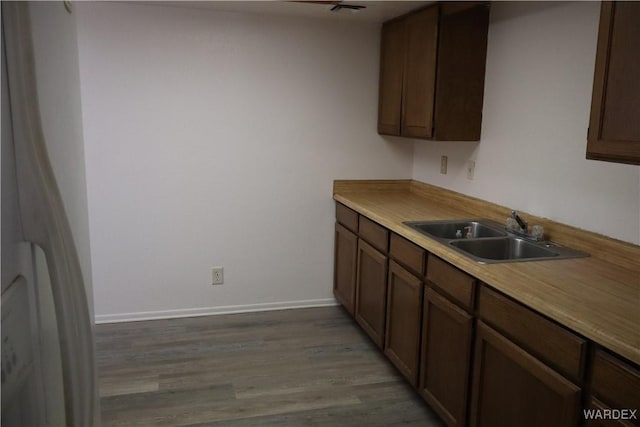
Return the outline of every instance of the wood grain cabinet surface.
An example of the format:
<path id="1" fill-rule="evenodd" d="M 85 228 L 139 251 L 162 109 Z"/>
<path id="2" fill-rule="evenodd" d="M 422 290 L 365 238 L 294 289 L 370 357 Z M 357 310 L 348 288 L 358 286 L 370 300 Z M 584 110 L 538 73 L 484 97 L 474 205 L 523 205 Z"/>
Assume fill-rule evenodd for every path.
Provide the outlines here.
<path id="1" fill-rule="evenodd" d="M 355 211 L 340 203 L 336 202 L 335 207 L 336 222 L 334 236 L 334 273 L 333 292 L 336 299 L 353 316 L 355 312 L 357 259 L 357 254 L 359 222 L 360 215 Z"/>
<path id="2" fill-rule="evenodd" d="M 389 242 L 389 231 L 385 228 L 373 221 L 363 216 L 359 220 L 359 236 L 378 250 L 384 253 L 388 252 Z"/>
<path id="3" fill-rule="evenodd" d="M 414 274 L 423 278 L 426 264 L 426 251 L 420 247 L 398 235 L 394 233 L 391 233 L 389 254 L 390 252 L 390 257 Z"/>
<path id="4" fill-rule="evenodd" d="M 590 398 L 592 409 L 613 409 L 619 411 L 626 410 L 624 420 L 620 411 L 614 415 L 621 417 L 616 424 L 611 420 L 607 423 L 602 420 L 597 423 L 590 425 L 640 425 L 640 369 L 598 348 L 594 353 L 590 383 L 591 398 Z M 633 411 L 632 417 L 628 411 Z"/>
<path id="5" fill-rule="evenodd" d="M 359 238 L 358 247 L 357 274 L 355 319 L 362 328 L 366 332 L 379 348 L 383 348 L 384 343 L 386 308 L 388 260 L 387 256 L 363 240 Z"/>
<path id="6" fill-rule="evenodd" d="M 390 261 L 389 266 L 386 327 L 386 333 L 384 353 L 414 387 L 417 386 L 421 331 L 422 313 L 423 282 L 394 261 Z"/>
<path id="7" fill-rule="evenodd" d="M 334 250 L 334 277 L 333 292 L 336 299 L 352 316 L 355 312 L 356 271 L 358 239 L 357 235 L 350 231 L 341 224 L 335 223 Z"/>
<path id="8" fill-rule="evenodd" d="M 640 2 L 626 1 L 602 2 L 596 58 L 591 110 L 587 147 L 587 158 L 625 163 L 640 164 L 640 77 L 640 6 Z"/>
<path id="9" fill-rule="evenodd" d="M 475 297 L 476 279 L 460 270 L 434 255 L 430 254 L 428 258 L 427 280 L 432 285 L 438 288 L 440 292 L 447 296 L 462 307 L 472 311 Z"/>
<path id="10" fill-rule="evenodd" d="M 402 96 L 403 84 L 403 75 L 405 55 L 405 26 L 403 20 L 396 20 L 385 23 L 382 28 L 381 39 L 381 49 L 379 85 L 378 126 L 378 133 L 389 135 L 400 135 L 401 129 Z"/>
<path id="11" fill-rule="evenodd" d="M 449 426 L 467 426 L 467 416 L 474 321 L 473 314 L 476 284 L 476 279 L 433 255 L 429 253 L 427 267 L 427 286 L 424 295 L 419 392 Z"/>
<path id="12" fill-rule="evenodd" d="M 474 356 L 472 400 L 469 425 L 474 426 L 564 427 L 577 426 L 580 418 L 580 409 L 581 389 L 577 386 L 505 337 L 479 320 L 477 328 Z"/>
<path id="13" fill-rule="evenodd" d="M 378 132 L 382 134 L 428 139 L 471 141 L 480 140 L 489 12 L 487 3 L 454 2 L 433 5 L 383 24 L 381 36 L 381 59 L 380 70 Z"/>
<path id="14" fill-rule="evenodd" d="M 419 392 L 449 426 L 465 426 L 467 421 L 467 412 L 470 368 L 473 331 L 473 317 L 464 310 L 451 302 L 432 288 L 426 288 L 424 294 L 421 358 Z"/>
<path id="15" fill-rule="evenodd" d="M 354 233 L 358 233 L 359 229 L 359 214 L 351 209 L 340 203 L 336 203 L 335 207 L 336 217 L 336 221 Z"/>
<path id="16" fill-rule="evenodd" d="M 478 297 L 478 314 L 481 319 L 537 358 L 574 381 L 579 382 L 583 379 L 587 344 L 586 340 L 548 319 L 486 286 L 481 286 Z"/>

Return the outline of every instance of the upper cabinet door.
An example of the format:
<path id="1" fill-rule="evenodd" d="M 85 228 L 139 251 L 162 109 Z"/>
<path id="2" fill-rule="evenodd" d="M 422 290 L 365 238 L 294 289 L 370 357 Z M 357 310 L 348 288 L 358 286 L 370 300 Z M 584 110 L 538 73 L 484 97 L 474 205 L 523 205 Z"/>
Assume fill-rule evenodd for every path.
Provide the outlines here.
<path id="1" fill-rule="evenodd" d="M 433 6 L 406 17 L 407 51 L 405 64 L 405 78 L 403 90 L 402 135 L 407 137 L 428 138 L 433 137 L 433 113 L 435 90 L 436 67 L 438 36 L 438 22 L 439 6 Z"/>
<path id="2" fill-rule="evenodd" d="M 640 2 L 602 2 L 594 79 L 590 123 L 587 148 L 587 158 L 625 163 L 640 164 Z"/>
<path id="3" fill-rule="evenodd" d="M 385 23 L 382 28 L 381 45 L 380 77 L 379 88 L 378 133 L 389 135 L 400 135 L 401 123 L 403 73 L 405 56 L 405 30 L 404 21 L 396 20 Z"/>
<path id="4" fill-rule="evenodd" d="M 489 18 L 489 7 L 487 3 L 469 2 L 452 2 L 432 5 L 385 23 L 382 30 L 378 130 L 380 134 L 426 139 L 457 141 L 479 141 L 482 115 L 487 38 Z"/>
<path id="5" fill-rule="evenodd" d="M 489 18 L 489 6 L 485 4 L 470 4 L 463 2 L 442 3 L 439 31 L 435 112 L 434 118 L 435 140 L 471 141 L 480 140 L 481 130 Z"/>

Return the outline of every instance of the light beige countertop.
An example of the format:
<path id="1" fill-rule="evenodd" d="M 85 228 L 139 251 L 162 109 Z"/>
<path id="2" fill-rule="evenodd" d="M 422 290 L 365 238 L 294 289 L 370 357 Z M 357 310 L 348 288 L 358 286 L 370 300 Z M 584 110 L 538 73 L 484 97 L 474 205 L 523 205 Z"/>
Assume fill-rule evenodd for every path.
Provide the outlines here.
<path id="1" fill-rule="evenodd" d="M 488 264 L 480 264 L 404 225 L 403 221 L 486 218 L 502 222 L 509 216 L 509 209 L 416 181 L 335 181 L 334 186 L 334 199 L 411 241 L 512 298 L 637 364 L 640 364 L 640 246 L 634 245 L 523 213 L 530 224 L 543 224 L 550 240 L 590 253 L 591 257 L 574 259 Z"/>

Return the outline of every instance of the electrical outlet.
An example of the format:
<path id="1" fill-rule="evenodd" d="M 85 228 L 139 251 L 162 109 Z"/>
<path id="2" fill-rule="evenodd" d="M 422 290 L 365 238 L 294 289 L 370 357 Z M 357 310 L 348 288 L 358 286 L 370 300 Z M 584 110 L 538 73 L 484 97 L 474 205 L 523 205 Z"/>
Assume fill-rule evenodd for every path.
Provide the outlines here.
<path id="1" fill-rule="evenodd" d="M 475 161 L 473 160 L 469 160 L 467 164 L 467 178 L 468 180 L 472 180 L 474 179 L 475 165 Z"/>
<path id="2" fill-rule="evenodd" d="M 219 285 L 224 283 L 223 268 L 224 267 L 213 267 L 212 270 L 212 285 Z"/>
<path id="3" fill-rule="evenodd" d="M 441 158 L 440 173 L 443 174 L 447 174 L 447 165 L 448 157 L 443 155 Z"/>

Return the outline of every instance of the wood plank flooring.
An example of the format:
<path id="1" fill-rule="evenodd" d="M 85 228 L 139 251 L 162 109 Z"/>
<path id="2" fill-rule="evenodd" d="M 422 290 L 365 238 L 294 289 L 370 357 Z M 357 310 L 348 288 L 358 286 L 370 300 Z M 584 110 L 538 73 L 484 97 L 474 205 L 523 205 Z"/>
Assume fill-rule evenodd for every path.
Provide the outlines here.
<path id="1" fill-rule="evenodd" d="M 96 326 L 97 355 L 103 426 L 355 426 L 442 426 L 440 420 L 406 383 L 371 342 L 340 307 L 303 309 L 100 325 Z"/>

